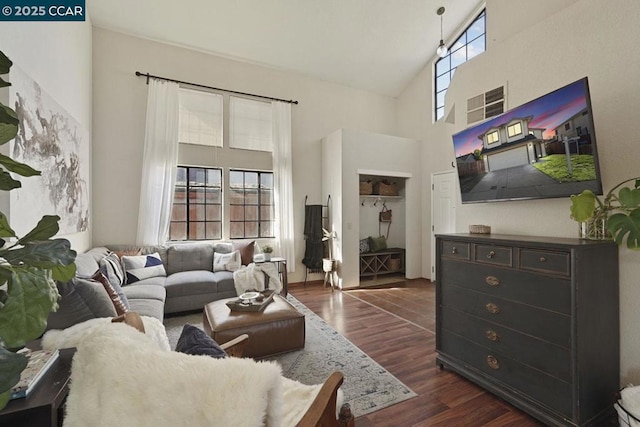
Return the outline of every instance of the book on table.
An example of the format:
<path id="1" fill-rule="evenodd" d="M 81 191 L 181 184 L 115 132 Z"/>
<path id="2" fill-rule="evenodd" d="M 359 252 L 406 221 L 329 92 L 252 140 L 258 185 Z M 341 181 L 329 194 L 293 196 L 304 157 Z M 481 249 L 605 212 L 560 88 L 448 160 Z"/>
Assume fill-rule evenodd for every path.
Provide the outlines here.
<path id="1" fill-rule="evenodd" d="M 22 371 L 19 382 L 12 388 L 10 399 L 15 399 L 27 397 L 35 389 L 42 378 L 59 357 L 59 351 L 57 350 L 30 350 L 26 355 L 28 359 L 27 367 Z"/>

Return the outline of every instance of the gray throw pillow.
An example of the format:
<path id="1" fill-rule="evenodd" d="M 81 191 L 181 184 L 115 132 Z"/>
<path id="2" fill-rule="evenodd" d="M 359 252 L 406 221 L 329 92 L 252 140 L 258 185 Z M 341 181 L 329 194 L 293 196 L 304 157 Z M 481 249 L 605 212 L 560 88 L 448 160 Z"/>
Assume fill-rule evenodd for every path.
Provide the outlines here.
<path id="1" fill-rule="evenodd" d="M 47 329 L 64 329 L 80 322 L 98 317 L 115 317 L 117 314 L 113 304 L 102 283 L 90 279 L 74 278 L 71 281 L 57 284 L 60 295 L 58 310 L 49 314 L 48 319 Z"/>

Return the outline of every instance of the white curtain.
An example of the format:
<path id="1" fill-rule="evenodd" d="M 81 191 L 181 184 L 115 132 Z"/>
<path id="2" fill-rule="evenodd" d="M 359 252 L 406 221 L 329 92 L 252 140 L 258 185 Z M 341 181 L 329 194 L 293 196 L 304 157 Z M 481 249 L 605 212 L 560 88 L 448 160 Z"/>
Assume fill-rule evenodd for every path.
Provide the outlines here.
<path id="1" fill-rule="evenodd" d="M 177 169 L 178 141 L 179 85 L 172 82 L 150 79 L 149 83 L 142 171 L 141 189 L 139 211 L 137 235 L 137 245 L 155 245 L 165 243 L 168 235 Z"/>
<path id="2" fill-rule="evenodd" d="M 273 159 L 274 181 L 274 197 L 276 220 L 275 224 L 276 246 L 278 251 L 287 261 L 287 268 L 289 272 L 295 272 L 295 256 L 293 214 L 292 161 L 291 120 L 291 103 L 273 101 L 272 105 L 273 121 Z"/>

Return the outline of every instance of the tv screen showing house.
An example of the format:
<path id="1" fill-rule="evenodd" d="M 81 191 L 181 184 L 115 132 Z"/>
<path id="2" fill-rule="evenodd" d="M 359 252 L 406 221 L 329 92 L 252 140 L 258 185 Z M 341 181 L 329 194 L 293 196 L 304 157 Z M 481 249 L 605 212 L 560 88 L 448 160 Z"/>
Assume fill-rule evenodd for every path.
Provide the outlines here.
<path id="1" fill-rule="evenodd" d="M 602 193 L 588 83 L 586 77 L 479 124 L 453 135 L 453 140 L 461 192 L 462 203 L 468 203 L 525 199 L 566 197 L 590 188 L 596 195 Z"/>

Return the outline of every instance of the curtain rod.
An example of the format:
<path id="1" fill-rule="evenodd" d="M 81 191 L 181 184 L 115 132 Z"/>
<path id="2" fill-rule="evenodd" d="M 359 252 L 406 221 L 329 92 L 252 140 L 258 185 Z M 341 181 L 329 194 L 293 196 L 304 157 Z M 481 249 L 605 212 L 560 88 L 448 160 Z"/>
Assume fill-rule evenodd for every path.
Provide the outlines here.
<path id="1" fill-rule="evenodd" d="M 294 104 L 298 104 L 299 102 L 295 100 L 288 100 L 277 98 L 259 95 L 248 93 L 225 89 L 194 83 L 163 77 L 149 74 L 150 73 L 142 73 L 136 70 L 135 75 L 138 76 L 145 76 L 148 84 L 149 78 L 153 78 L 177 83 L 180 84 L 184 84 L 197 87 L 221 91 L 231 93 L 250 96 L 265 99 L 284 102 Z"/>

